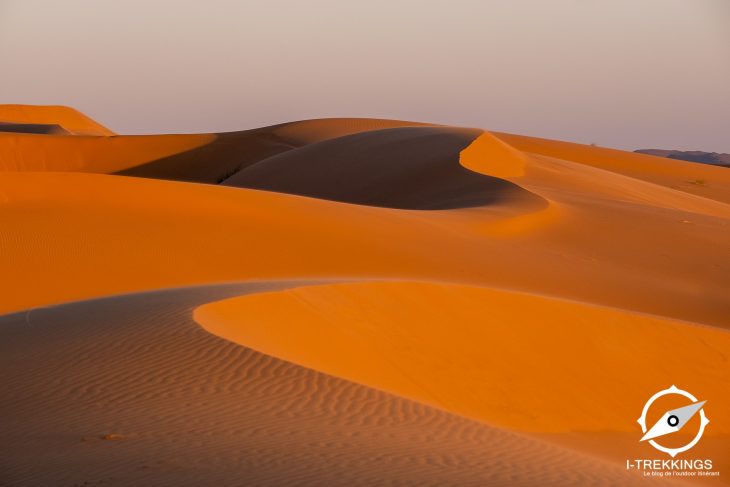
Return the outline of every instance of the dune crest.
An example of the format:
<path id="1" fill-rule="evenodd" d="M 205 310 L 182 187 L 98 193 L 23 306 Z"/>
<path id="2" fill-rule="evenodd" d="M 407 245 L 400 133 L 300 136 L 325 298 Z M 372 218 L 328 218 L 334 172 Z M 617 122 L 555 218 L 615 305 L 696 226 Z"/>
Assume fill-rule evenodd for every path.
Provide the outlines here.
<path id="1" fill-rule="evenodd" d="M 500 178 L 510 178 L 523 176 L 528 163 L 525 155 L 488 132 L 484 132 L 461 152 L 460 161 L 462 165 L 476 172 Z"/>
<path id="2" fill-rule="evenodd" d="M 559 487 L 567 485 L 644 485 L 640 476 L 618 465 L 543 440 L 484 425 L 430 407 L 268 356 L 211 335 L 190 320 L 192 306 L 233 295 L 295 284 L 247 284 L 162 291 L 65 305 L 0 317 L 0 379 L 12 394 L 0 395 L 0 423 L 7 446 L 0 457 L 2 484 L 30 486 L 91 484 L 177 486 L 221 485 L 294 486 L 399 485 L 464 486 L 536 484 Z"/>
<path id="3" fill-rule="evenodd" d="M 115 135 L 115 133 L 82 113 L 70 107 L 50 105 L 32 105 L 0 104 L 0 121 L 25 124 L 57 125 L 75 135 L 84 135 L 107 136 Z"/>
<path id="4" fill-rule="evenodd" d="M 472 418 L 518 430 L 537 432 L 590 431 L 635 431 L 635 425 L 625 421 L 636 407 L 626 397 L 640 397 L 656 383 L 685 382 L 719 403 L 730 399 L 730 373 L 724 366 L 723 350 L 730 349 L 730 332 L 642 314 L 502 290 L 435 283 L 401 282 L 363 282 L 326 284 L 259 293 L 203 305 L 195 310 L 194 319 L 210 332 L 237 343 L 292 362 L 442 408 Z M 730 420 L 718 418 L 711 434 L 730 434 Z M 642 376 L 625 380 L 639 369 Z M 621 347 L 620 357 L 611 353 Z"/>
<path id="5" fill-rule="evenodd" d="M 538 197 L 507 181 L 467 167 L 459 163 L 460 155 L 483 132 L 475 129 L 460 129 L 445 127 L 398 127 L 374 130 L 328 139 L 270 157 L 245 168 L 224 181 L 224 185 L 294 194 L 342 202 L 402 209 L 448 209 L 505 204 L 521 204 L 538 207 L 544 202 Z M 480 152 L 480 157 L 488 157 L 491 163 L 499 164 L 507 150 L 496 153 Z M 496 144 L 505 145 L 495 139 Z"/>
<path id="6" fill-rule="evenodd" d="M 258 130 L 270 132 L 283 139 L 295 146 L 300 147 L 314 143 L 354 134 L 391 128 L 414 127 L 433 127 L 437 125 L 425 123 L 408 121 L 381 119 L 355 118 L 324 118 L 320 119 L 304 120 L 285 123 L 263 128 Z"/>
<path id="7" fill-rule="evenodd" d="M 193 317 L 205 330 L 233 342 L 277 358 L 419 402 L 493 426 L 529 433 L 618 463 L 647 453 L 637 439 L 636 414 L 657 385 L 683 384 L 713 404 L 711 424 L 695 454 L 713 458 L 717 469 L 730 468 L 725 452 L 730 433 L 730 420 L 720 413 L 730 397 L 730 373 L 726 365 L 730 339 L 728 331 L 653 316 L 494 289 L 441 284 L 391 281 L 323 284 L 262 292 L 202 305 L 195 310 Z"/>

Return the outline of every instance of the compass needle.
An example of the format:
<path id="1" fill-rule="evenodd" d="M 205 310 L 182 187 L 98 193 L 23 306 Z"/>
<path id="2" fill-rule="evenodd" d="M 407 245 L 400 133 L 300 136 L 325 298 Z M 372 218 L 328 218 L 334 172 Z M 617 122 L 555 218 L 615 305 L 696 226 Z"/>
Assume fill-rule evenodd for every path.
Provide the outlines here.
<path id="1" fill-rule="evenodd" d="M 699 401 L 692 404 L 666 412 L 645 434 L 640 441 L 645 441 L 679 431 L 702 407 L 707 401 Z"/>

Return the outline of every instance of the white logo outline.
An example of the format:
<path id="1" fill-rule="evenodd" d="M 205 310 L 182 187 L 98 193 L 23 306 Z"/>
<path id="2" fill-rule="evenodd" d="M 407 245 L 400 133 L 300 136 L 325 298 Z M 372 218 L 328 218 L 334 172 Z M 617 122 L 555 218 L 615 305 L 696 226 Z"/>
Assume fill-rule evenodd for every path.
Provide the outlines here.
<path id="1" fill-rule="evenodd" d="M 648 442 L 656 449 L 666 453 L 673 457 L 680 453 L 688 450 L 695 446 L 700 440 L 709 421 L 705 414 L 704 410 L 702 407 L 699 411 L 700 417 L 700 427 L 694 438 L 684 446 L 676 448 L 669 448 L 661 445 L 651 438 Z M 663 396 L 671 394 L 675 394 L 683 396 L 689 399 L 695 403 L 699 401 L 695 396 L 688 392 L 678 388 L 674 384 L 673 386 L 655 393 L 645 404 L 641 416 L 637 421 L 642 429 L 643 433 L 647 433 L 646 418 L 649 409 L 655 400 Z"/>

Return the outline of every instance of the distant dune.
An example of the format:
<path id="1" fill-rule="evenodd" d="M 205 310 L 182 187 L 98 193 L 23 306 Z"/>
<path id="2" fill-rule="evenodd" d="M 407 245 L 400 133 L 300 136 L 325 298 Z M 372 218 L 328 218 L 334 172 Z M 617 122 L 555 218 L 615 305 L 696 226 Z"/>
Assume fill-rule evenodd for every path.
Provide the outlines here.
<path id="1" fill-rule="evenodd" d="M 653 458 L 658 453 L 642 442 L 636 420 L 648 396 L 675 383 L 705 398 L 711 424 L 693 454 L 713 459 L 718 470 L 730 469 L 730 419 L 723 414 L 730 395 L 730 280 L 730 171 L 722 167 L 526 136 L 403 121 L 347 118 L 300 121 L 223 134 L 117 135 L 69 107 L 0 106 L 0 297 L 0 373 L 7 392 L 0 397 L 0 484 L 5 485 L 529 485 L 646 485 L 647 480 L 625 467 L 626 456 Z M 683 484 L 727 485 L 727 475 Z"/>
<path id="2" fill-rule="evenodd" d="M 2 132 L 36 134 L 47 134 L 68 135 L 72 134 L 60 125 L 56 124 L 17 123 L 9 122 L 0 122 L 0 132 Z"/>
<path id="3" fill-rule="evenodd" d="M 400 127 L 362 132 L 317 142 L 267 158 L 230 176 L 222 184 L 232 186 L 294 194 L 329 200 L 367 205 L 406 209 L 444 209 L 482 206 L 508 199 L 532 200 L 537 203 L 540 198 L 505 180 L 492 177 L 469 170 L 459 163 L 459 153 L 481 134 L 481 130 L 444 127 Z"/>
<path id="4" fill-rule="evenodd" d="M 730 167 L 730 154 L 712 152 L 694 151 L 660 150 L 662 149 L 640 149 L 633 152 L 674 159 L 707 164 L 726 167 Z"/>
<path id="5" fill-rule="evenodd" d="M 57 125 L 73 135 L 111 136 L 115 133 L 75 109 L 64 106 L 5 105 L 0 105 L 0 121 L 24 124 L 49 125 Z"/>

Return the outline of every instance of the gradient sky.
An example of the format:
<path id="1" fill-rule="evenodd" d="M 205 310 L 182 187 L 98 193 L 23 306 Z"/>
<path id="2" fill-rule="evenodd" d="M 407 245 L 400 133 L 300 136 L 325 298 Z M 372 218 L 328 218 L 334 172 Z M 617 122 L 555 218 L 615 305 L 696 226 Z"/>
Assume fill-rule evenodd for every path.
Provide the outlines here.
<path id="1" fill-rule="evenodd" d="M 730 0 L 306 0 L 168 0 L 0 0 L 0 103 L 64 104 L 76 107 L 119 133 L 191 132 L 236 130 L 300 119 L 339 116 L 394 118 L 470 126 L 622 148 L 672 148 L 730 152 Z"/>

